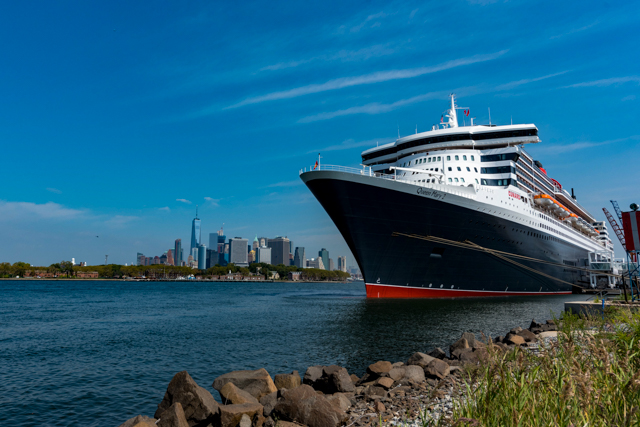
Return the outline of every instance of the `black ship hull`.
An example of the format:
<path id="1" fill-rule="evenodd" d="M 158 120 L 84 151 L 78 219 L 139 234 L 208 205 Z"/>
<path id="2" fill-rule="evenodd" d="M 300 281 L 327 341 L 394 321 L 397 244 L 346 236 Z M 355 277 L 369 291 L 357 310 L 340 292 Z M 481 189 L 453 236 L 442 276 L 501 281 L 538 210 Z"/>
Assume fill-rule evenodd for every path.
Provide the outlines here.
<path id="1" fill-rule="evenodd" d="M 518 259 L 518 264 L 490 253 L 471 250 L 463 247 L 404 236 L 398 234 L 430 236 L 457 242 L 469 241 L 485 248 L 568 266 L 587 266 L 588 248 L 559 239 L 555 236 L 496 215 L 479 207 L 461 206 L 453 202 L 455 198 L 441 196 L 424 188 L 398 182 L 385 182 L 378 178 L 331 171 L 306 172 L 300 176 L 336 225 L 352 252 L 364 276 L 368 297 L 462 297 L 553 294 L 570 293 L 578 286 L 586 285 L 589 279 L 584 272 L 560 266 Z"/>

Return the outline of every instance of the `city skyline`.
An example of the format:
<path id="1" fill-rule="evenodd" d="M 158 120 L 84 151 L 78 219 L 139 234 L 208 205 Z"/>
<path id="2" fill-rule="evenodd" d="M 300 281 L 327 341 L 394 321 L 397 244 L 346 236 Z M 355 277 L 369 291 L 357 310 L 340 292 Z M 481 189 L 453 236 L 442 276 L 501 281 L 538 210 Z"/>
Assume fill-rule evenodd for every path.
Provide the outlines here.
<path id="1" fill-rule="evenodd" d="M 323 163 L 359 167 L 361 151 L 431 127 L 439 121 L 451 91 L 479 124 L 494 123 L 534 123 L 543 142 L 525 147 L 565 187 L 574 188 L 578 201 L 599 220 L 606 220 L 601 209 L 616 199 L 625 210 L 635 200 L 640 173 L 634 162 L 640 147 L 640 135 L 635 126 L 640 92 L 640 76 L 635 55 L 640 4 L 501 2 L 473 0 L 449 5 L 408 1 L 401 4 L 389 2 L 300 4 L 288 2 L 255 3 L 250 14 L 240 4 L 186 4 L 179 2 L 126 4 L 106 2 L 80 3 L 68 8 L 51 2 L 9 3 L 0 19 L 0 34 L 7 42 L 3 77 L 0 81 L 0 135 L 6 160 L 0 173 L 7 185 L 0 196 L 0 260 L 47 265 L 72 257 L 92 264 L 133 262 L 136 252 L 156 254 L 180 237 L 187 258 L 194 208 L 198 205 L 204 236 L 224 223 L 227 236 L 287 236 L 311 255 L 321 248 L 354 259 L 338 230 L 298 177 L 298 170 L 312 166 L 321 152 Z M 619 243 L 614 239 L 617 257 L 623 254 Z"/>

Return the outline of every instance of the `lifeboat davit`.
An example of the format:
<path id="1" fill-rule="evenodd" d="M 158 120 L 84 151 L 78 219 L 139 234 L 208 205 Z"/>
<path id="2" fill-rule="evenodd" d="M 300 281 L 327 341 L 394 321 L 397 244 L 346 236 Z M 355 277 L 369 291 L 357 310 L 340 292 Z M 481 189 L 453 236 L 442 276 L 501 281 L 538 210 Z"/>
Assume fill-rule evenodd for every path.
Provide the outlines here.
<path id="1" fill-rule="evenodd" d="M 542 194 L 534 196 L 534 202 L 538 205 L 544 207 L 548 207 L 554 204 L 555 201 L 549 196 L 545 194 Z"/>

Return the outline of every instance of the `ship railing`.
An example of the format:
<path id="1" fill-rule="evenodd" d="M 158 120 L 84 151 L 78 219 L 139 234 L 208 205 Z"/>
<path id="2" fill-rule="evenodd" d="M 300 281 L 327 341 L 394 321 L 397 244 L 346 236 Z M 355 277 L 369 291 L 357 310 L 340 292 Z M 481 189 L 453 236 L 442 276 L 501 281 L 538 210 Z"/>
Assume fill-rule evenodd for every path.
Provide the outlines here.
<path id="1" fill-rule="evenodd" d="M 343 172 L 366 176 L 405 183 L 421 187 L 433 189 L 454 195 L 471 199 L 475 198 L 476 190 L 471 194 L 468 192 L 457 190 L 458 186 L 454 186 L 445 184 L 433 183 L 427 183 L 417 182 L 414 180 L 407 179 L 396 174 L 385 174 L 378 172 L 374 172 L 370 166 L 364 166 L 361 168 L 349 167 L 337 165 L 315 165 L 299 170 L 300 175 L 308 171 L 334 171 Z"/>

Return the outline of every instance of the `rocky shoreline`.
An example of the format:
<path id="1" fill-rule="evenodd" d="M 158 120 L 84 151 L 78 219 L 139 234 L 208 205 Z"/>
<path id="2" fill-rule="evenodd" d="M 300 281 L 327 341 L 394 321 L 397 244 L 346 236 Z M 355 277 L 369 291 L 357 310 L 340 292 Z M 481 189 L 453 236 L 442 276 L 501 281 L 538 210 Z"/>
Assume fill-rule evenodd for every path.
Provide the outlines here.
<path id="1" fill-rule="evenodd" d="M 233 371 L 215 378 L 212 387 L 219 393 L 222 404 L 218 403 L 208 391 L 196 383 L 186 371 L 179 372 L 173 377 L 153 417 L 139 415 L 124 422 L 120 427 L 291 427 L 298 426 L 321 427 L 388 425 L 422 426 L 425 421 L 451 417 L 455 402 L 465 398 L 466 386 L 466 369 L 482 363 L 490 351 L 511 351 L 517 347 L 538 351 L 539 341 L 554 339 L 557 329 L 556 324 L 550 320 L 543 324 L 534 320 L 528 329 L 514 328 L 505 335 L 491 340 L 478 339 L 473 333 L 467 332 L 448 348 L 449 353 L 437 347 L 428 353 L 415 353 L 405 362 L 378 361 L 368 366 L 365 373 L 360 377 L 337 365 L 308 367 L 303 377 L 296 371 L 271 377 L 265 369 Z"/>

